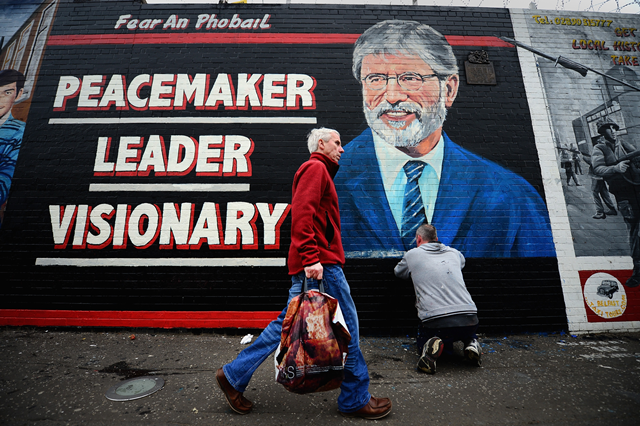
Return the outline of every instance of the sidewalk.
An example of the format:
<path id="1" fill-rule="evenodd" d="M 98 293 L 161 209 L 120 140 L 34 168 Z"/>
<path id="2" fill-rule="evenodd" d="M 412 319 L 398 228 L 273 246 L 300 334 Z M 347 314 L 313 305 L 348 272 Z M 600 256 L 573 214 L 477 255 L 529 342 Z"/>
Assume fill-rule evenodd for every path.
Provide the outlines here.
<path id="1" fill-rule="evenodd" d="M 302 396 L 289 393 L 275 382 L 272 357 L 258 369 L 245 396 L 254 402 L 254 411 L 242 417 L 230 411 L 216 384 L 214 374 L 217 368 L 234 358 L 245 345 L 239 344 L 243 334 L 219 334 L 212 332 L 149 330 L 55 330 L 0 327 L 0 424 L 5 425 L 292 425 L 376 424 L 397 425 L 640 425 L 640 333 L 588 335 L 575 337 L 564 334 L 480 336 L 483 349 L 483 367 L 479 368 L 454 360 L 439 360 L 437 375 L 430 376 L 416 371 L 417 356 L 411 338 L 363 338 L 361 345 L 370 370 L 372 394 L 392 398 L 394 411 L 386 418 L 375 422 L 343 418 L 337 411 L 337 391 Z M 157 375 L 165 380 L 164 388 L 149 396 L 132 401 L 114 402 L 105 398 L 106 391 L 123 380 L 136 375 Z"/>

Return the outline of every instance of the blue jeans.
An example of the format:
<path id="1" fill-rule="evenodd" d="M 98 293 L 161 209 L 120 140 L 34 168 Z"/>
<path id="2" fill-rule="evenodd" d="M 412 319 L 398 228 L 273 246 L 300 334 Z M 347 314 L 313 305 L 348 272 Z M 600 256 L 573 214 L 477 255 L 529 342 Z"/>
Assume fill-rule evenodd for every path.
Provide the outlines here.
<path id="1" fill-rule="evenodd" d="M 338 407 L 341 412 L 347 413 L 356 411 L 368 404 L 371 395 L 368 391 L 369 383 L 369 376 L 367 366 L 359 346 L 359 326 L 356 308 L 350 293 L 350 288 L 345 278 L 342 268 L 337 265 L 323 265 L 324 269 L 323 274 L 325 292 L 338 300 L 351 336 L 351 341 L 349 345 L 349 353 L 345 364 L 344 379 L 341 386 L 341 391 L 338 401 Z M 287 310 L 286 306 L 279 316 L 267 326 L 253 344 L 238 354 L 237 358 L 230 363 L 223 366 L 224 374 L 231 385 L 239 392 L 244 392 L 254 372 L 275 350 L 280 342 L 282 325 Z M 292 275 L 292 287 L 290 288 L 287 306 L 290 300 L 301 293 L 304 277 L 304 273 Z M 317 288 L 319 284 L 314 280 L 308 280 L 308 288 Z"/>

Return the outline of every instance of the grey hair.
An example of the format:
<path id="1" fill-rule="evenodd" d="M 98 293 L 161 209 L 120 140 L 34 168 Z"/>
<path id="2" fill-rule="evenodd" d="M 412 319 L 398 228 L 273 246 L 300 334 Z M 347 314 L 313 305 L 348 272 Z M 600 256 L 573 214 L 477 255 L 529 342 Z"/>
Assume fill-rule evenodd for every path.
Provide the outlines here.
<path id="1" fill-rule="evenodd" d="M 395 20 L 386 20 L 375 25 L 366 30 L 357 40 L 354 47 L 352 71 L 355 78 L 360 82 L 361 78 L 360 74 L 364 58 L 369 55 L 417 55 L 432 68 L 439 77 L 447 77 L 458 73 L 457 63 L 451 47 L 443 35 L 429 26 L 415 21 Z"/>
<path id="2" fill-rule="evenodd" d="M 339 132 L 333 129 L 323 127 L 310 130 L 308 135 L 307 140 L 309 152 L 312 153 L 318 150 L 318 143 L 321 138 L 324 142 L 328 142 L 331 138 L 333 134 L 337 134 L 339 138 L 340 136 Z"/>
<path id="3" fill-rule="evenodd" d="M 416 232 L 416 237 L 420 236 L 424 242 L 434 242 L 438 240 L 436 228 L 430 224 L 424 224 L 419 226 Z"/>

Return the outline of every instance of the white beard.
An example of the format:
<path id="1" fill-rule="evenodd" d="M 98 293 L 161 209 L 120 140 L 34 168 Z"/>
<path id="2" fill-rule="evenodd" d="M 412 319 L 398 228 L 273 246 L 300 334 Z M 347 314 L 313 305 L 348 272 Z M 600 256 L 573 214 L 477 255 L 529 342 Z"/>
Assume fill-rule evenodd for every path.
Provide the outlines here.
<path id="1" fill-rule="evenodd" d="M 391 145 L 397 147 L 415 147 L 423 140 L 441 127 L 446 118 L 447 111 L 445 105 L 444 97 L 440 96 L 437 102 L 432 106 L 425 108 L 414 102 L 400 102 L 393 106 L 386 100 L 372 110 L 368 108 L 366 104 L 364 106 L 364 111 L 367 122 L 372 130 L 386 142 Z M 406 129 L 399 129 L 405 126 L 406 121 L 389 121 L 387 124 L 381 120 L 381 115 L 390 111 L 401 111 L 409 113 L 414 113 L 416 117 Z M 393 128 L 388 126 L 396 126 L 399 128 Z"/>

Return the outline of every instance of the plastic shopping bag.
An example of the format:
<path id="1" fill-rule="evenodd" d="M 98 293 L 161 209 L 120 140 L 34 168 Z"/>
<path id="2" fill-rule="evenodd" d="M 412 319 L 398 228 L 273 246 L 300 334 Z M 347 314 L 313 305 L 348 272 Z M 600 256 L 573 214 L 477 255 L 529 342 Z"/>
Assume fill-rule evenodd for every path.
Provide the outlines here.
<path id="1" fill-rule="evenodd" d="M 276 381 L 292 392 L 301 394 L 326 391 L 339 388 L 344 376 L 344 366 L 348 352 L 348 347 L 351 337 L 337 300 L 325 293 L 321 281 L 319 290 L 308 290 L 305 278 L 303 292 L 291 300 L 282 327 L 281 343 L 275 353 Z"/>

